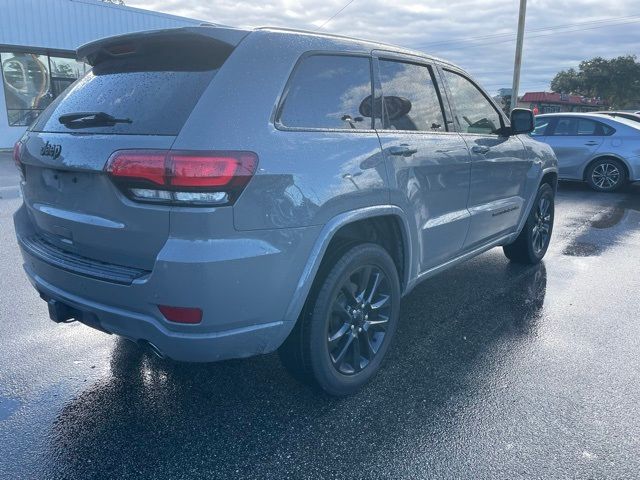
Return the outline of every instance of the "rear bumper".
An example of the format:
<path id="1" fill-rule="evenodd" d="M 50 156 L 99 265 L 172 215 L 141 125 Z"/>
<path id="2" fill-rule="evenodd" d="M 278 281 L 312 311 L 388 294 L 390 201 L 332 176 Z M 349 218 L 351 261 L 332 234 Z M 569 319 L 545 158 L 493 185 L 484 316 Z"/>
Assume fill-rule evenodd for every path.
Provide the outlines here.
<path id="1" fill-rule="evenodd" d="M 175 360 L 204 362 L 243 357 L 270 352 L 279 347 L 293 327 L 293 320 L 286 318 L 287 309 L 296 292 L 304 266 L 318 233 L 315 227 L 277 231 L 243 232 L 237 236 L 224 239 L 193 241 L 169 237 L 150 274 L 128 286 L 85 276 L 62 269 L 37 256 L 24 246 L 23 240 L 34 234 L 33 227 L 23 205 L 14 216 L 14 222 L 24 261 L 24 268 L 31 282 L 45 300 L 57 300 L 81 313 L 79 320 L 91 326 L 137 341 L 150 342 L 164 355 Z M 203 321 L 196 325 L 186 325 L 169 322 L 159 312 L 157 305 L 200 307 L 203 311 Z"/>
<path id="2" fill-rule="evenodd" d="M 630 176 L 629 180 L 633 182 L 640 181 L 640 156 L 638 156 L 630 159 L 628 162 Z"/>
<path id="3" fill-rule="evenodd" d="M 138 343 L 142 341 L 151 343 L 165 356 L 179 361 L 208 362 L 232 358 L 239 358 L 274 351 L 289 333 L 284 322 L 280 321 L 209 333 L 189 332 L 176 332 L 167 330 L 157 318 L 88 300 L 55 287 L 36 274 L 25 264 L 25 269 L 30 280 L 45 300 L 53 299 L 63 303 L 82 313 L 78 320 L 92 327 L 128 338 Z"/>

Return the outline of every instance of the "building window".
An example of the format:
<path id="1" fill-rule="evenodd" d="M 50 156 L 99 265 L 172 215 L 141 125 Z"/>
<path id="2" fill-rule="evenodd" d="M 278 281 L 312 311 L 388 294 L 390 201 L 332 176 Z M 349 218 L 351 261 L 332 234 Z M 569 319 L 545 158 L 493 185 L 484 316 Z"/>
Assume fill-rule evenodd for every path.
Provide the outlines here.
<path id="1" fill-rule="evenodd" d="M 46 107 L 72 83 L 86 72 L 89 67 L 85 64 L 70 58 L 54 57 L 29 53 L 0 52 L 0 60 L 9 126 L 29 126 Z"/>

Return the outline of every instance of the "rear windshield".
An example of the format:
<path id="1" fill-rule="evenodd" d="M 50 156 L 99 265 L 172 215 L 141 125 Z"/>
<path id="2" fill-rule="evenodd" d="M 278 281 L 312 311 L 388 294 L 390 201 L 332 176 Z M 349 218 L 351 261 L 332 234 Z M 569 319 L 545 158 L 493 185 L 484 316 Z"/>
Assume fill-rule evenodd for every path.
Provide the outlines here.
<path id="1" fill-rule="evenodd" d="M 211 47 L 201 55 L 197 55 L 198 45 L 154 45 L 153 49 L 146 48 L 142 54 L 118 58 L 106 59 L 97 64 L 87 74 L 72 85 L 45 110 L 32 127 L 32 131 L 113 134 L 177 135 L 205 89 L 228 55 L 211 55 Z M 102 112 L 118 119 L 131 120 L 108 125 L 89 125 L 80 128 L 60 123 L 59 118 L 63 115 L 83 112 Z"/>

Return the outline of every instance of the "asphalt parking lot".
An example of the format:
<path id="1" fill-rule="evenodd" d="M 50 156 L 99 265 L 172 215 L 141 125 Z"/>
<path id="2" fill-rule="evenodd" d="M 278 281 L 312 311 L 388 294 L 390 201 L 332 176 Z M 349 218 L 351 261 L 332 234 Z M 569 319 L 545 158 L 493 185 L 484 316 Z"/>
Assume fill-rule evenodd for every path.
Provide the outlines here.
<path id="1" fill-rule="evenodd" d="M 329 398 L 295 382 L 283 370 L 276 355 L 206 365 L 174 363 L 146 355 L 134 345 L 79 324 L 57 325 L 48 320 L 46 308 L 23 274 L 10 216 L 21 202 L 12 186 L 12 162 L 0 161 L 0 479 L 95 478 L 323 478 L 492 478 L 636 478 L 640 469 L 640 361 L 640 187 L 613 194 L 596 194 L 580 184 L 561 184 L 558 195 L 554 236 L 544 263 L 533 268 L 511 265 L 497 248 L 420 285 L 403 302 L 400 327 L 384 369 L 360 394 L 344 399 Z"/>

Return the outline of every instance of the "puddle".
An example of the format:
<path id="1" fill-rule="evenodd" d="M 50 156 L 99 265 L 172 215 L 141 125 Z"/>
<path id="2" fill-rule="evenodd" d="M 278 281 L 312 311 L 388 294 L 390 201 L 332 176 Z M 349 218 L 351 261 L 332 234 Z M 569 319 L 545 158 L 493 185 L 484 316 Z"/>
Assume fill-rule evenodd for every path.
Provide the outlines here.
<path id="1" fill-rule="evenodd" d="M 566 247 L 563 251 L 564 255 L 579 257 L 584 257 L 597 256 L 603 253 L 606 247 L 589 243 L 582 243 L 574 241 Z"/>
<path id="2" fill-rule="evenodd" d="M 20 402 L 14 399 L 9 398 L 0 396 L 0 421 L 6 420 L 21 406 Z"/>
<path id="3" fill-rule="evenodd" d="M 616 206 L 598 214 L 591 219 L 589 223 L 591 227 L 599 229 L 604 229 L 613 227 L 619 223 L 620 223 L 624 216 L 626 211 L 626 209 L 619 206 Z"/>
<path id="4" fill-rule="evenodd" d="M 563 254 L 568 256 L 583 257 L 599 256 L 606 250 L 616 244 L 622 239 L 640 228 L 640 213 L 639 202 L 635 199 L 628 199 L 602 211 L 590 218 L 587 223 L 582 225 L 582 231 L 563 249 Z"/>

